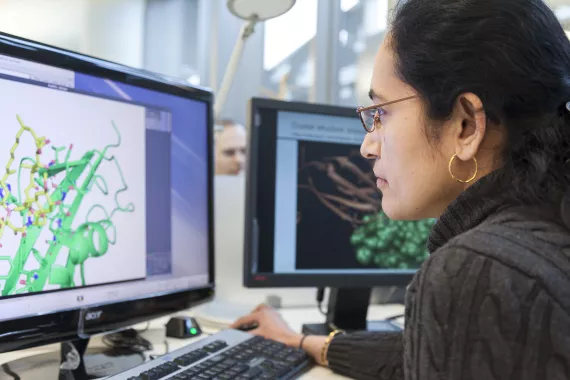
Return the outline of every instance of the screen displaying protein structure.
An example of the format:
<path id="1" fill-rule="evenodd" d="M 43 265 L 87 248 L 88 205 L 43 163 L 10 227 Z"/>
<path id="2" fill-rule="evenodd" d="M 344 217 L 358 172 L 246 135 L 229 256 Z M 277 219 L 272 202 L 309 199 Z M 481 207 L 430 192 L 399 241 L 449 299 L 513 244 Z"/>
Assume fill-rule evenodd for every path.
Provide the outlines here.
<path id="1" fill-rule="evenodd" d="M 112 219 L 119 213 L 134 213 L 135 205 L 131 202 L 121 206 L 119 196 L 129 190 L 118 161 L 112 153 L 121 146 L 121 135 L 114 121 L 110 122 L 116 134 L 116 141 L 98 149 L 77 151 L 70 142 L 58 146 L 48 138 L 39 136 L 35 130 L 26 124 L 23 117 L 17 115 L 13 126 L 2 129 L 15 132 L 15 137 L 3 175 L 0 171 L 0 263 L 6 271 L 0 274 L 0 297 L 54 289 L 89 285 L 85 272 L 85 266 L 89 261 L 106 255 L 119 238 L 120 233 Z M 114 165 L 121 183 L 110 185 L 100 173 L 102 165 Z M 101 199 L 101 195 L 111 199 L 105 206 L 93 201 Z M 110 187 L 117 189 L 111 193 Z M 2 137 L 8 139 L 9 133 Z"/>

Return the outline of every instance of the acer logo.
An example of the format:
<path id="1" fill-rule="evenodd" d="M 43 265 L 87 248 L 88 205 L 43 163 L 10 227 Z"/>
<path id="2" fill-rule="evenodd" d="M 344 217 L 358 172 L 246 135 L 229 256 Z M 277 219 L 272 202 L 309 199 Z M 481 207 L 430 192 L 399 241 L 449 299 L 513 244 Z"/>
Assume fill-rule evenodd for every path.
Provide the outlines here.
<path id="1" fill-rule="evenodd" d="M 96 320 L 100 318 L 102 314 L 102 310 L 98 311 L 96 311 L 88 312 L 85 317 L 85 320 L 88 321 Z"/>

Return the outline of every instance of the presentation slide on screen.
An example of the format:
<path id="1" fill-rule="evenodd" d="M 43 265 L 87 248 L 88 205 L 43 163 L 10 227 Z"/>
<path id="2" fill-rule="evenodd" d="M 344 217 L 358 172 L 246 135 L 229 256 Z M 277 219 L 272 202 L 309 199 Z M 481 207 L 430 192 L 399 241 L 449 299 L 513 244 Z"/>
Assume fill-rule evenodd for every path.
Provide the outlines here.
<path id="1" fill-rule="evenodd" d="M 13 81 L 0 80 L 2 103 L 0 110 L 0 124 L 3 136 L 0 140 L 0 162 L 2 169 L 0 180 L 0 297 L 29 293 L 146 278 L 145 207 L 145 107 Z"/>
<path id="2" fill-rule="evenodd" d="M 361 157 L 359 148 L 366 133 L 357 118 L 286 112 L 279 112 L 277 130 L 274 269 L 275 273 L 354 273 L 417 269 L 427 255 L 425 244 L 432 221 L 406 222 L 395 222 L 388 219 L 381 209 L 381 193 L 377 188 L 372 169 L 374 163 Z M 414 234 L 414 239 L 405 238 L 410 232 Z"/>

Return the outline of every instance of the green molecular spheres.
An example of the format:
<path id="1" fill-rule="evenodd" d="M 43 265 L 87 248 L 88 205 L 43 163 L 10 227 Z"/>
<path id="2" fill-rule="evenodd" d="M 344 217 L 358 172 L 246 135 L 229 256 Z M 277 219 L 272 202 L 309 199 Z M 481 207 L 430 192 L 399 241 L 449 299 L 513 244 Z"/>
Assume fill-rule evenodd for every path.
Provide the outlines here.
<path id="1" fill-rule="evenodd" d="M 365 224 L 355 230 L 351 238 L 351 244 L 355 249 L 358 262 L 364 265 L 372 264 L 382 269 L 416 269 L 421 265 L 428 255 L 426 244 L 431 229 L 435 222 L 434 218 L 416 221 L 396 221 L 389 218 L 381 212 L 375 215 L 368 215 L 363 218 Z"/>

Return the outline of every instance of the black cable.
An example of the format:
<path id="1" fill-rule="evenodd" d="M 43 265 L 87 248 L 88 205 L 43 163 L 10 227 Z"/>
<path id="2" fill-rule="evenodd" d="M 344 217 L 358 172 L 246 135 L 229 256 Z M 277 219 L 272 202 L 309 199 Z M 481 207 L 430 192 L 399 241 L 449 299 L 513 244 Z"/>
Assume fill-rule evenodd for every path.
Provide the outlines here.
<path id="1" fill-rule="evenodd" d="M 323 287 L 319 287 L 317 290 L 317 294 L 316 298 L 318 306 L 319 311 L 326 317 L 327 316 L 327 312 L 324 311 L 322 307 L 322 303 L 324 299 L 325 289 L 327 289 Z"/>
<path id="2" fill-rule="evenodd" d="M 401 318 L 405 316 L 404 314 L 400 314 L 398 315 L 392 316 L 388 318 L 385 318 L 386 321 L 390 321 L 395 320 Z"/>
<path id="3" fill-rule="evenodd" d="M 15 380 L 21 380 L 21 378 L 19 376 L 19 375 L 12 371 L 8 364 L 7 363 L 2 365 L 2 368 L 6 374 L 10 376 Z"/>
<path id="4" fill-rule="evenodd" d="M 163 343 L 165 346 L 165 351 L 163 354 L 155 355 L 151 355 L 149 356 L 150 360 L 154 360 L 160 357 L 168 354 L 169 352 L 170 354 L 170 349 L 169 344 L 167 339 L 166 338 L 163 342 Z"/>
<path id="5" fill-rule="evenodd" d="M 152 350 L 153 348 L 152 344 L 146 339 L 141 336 L 138 331 L 131 329 L 128 329 L 115 333 L 108 334 L 103 336 L 102 340 L 104 344 L 113 349 L 120 350 L 125 350 L 134 352 L 139 353 Z"/>
<path id="6" fill-rule="evenodd" d="M 327 316 L 327 312 L 323 310 L 322 304 L 320 302 L 318 305 L 318 308 L 321 314 L 326 317 Z"/>

